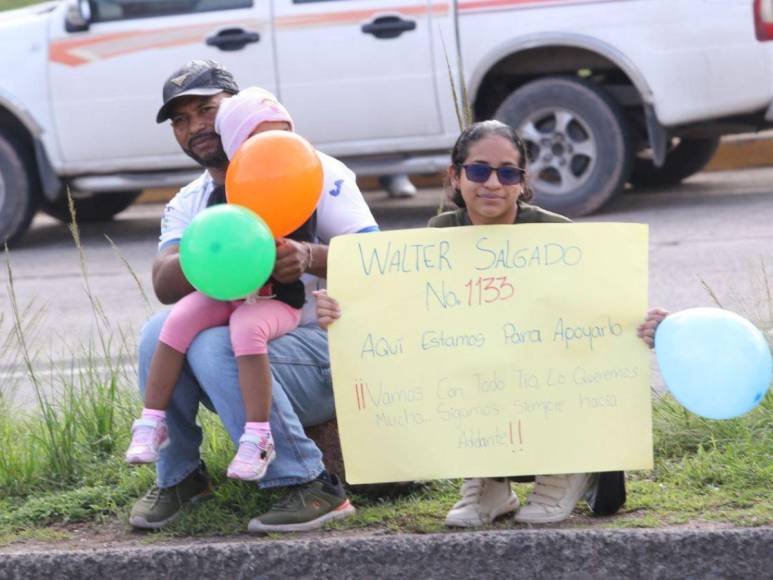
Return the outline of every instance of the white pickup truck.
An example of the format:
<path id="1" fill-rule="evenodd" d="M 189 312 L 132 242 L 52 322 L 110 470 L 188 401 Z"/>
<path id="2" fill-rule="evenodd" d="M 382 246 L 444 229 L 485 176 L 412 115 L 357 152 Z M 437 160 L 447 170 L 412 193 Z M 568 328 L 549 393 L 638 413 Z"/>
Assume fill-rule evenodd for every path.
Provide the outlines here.
<path id="1" fill-rule="evenodd" d="M 65 218 L 64 186 L 74 191 L 81 220 L 108 219 L 129 205 L 144 187 L 179 185 L 196 172 L 190 160 L 180 152 L 168 127 L 155 125 L 164 78 L 191 58 L 213 58 L 232 70 L 241 86 L 260 85 L 277 94 L 295 118 L 298 131 L 324 151 L 341 158 L 361 174 L 435 171 L 444 167 L 459 128 L 449 74 L 458 88 L 463 80 L 475 119 L 499 118 L 515 126 L 527 142 L 533 184 L 540 205 L 571 215 L 590 214 L 627 184 L 674 183 L 699 170 L 711 158 L 721 135 L 759 130 L 772 123 L 773 119 L 773 25 L 773 0 L 63 0 L 0 13 L 0 240 L 19 238 L 38 209 Z"/>

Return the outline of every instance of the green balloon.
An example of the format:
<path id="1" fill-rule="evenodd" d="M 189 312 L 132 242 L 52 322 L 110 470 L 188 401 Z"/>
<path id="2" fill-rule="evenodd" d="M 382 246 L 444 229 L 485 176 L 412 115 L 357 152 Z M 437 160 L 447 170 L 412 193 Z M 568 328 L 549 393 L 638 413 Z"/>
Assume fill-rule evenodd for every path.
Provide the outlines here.
<path id="1" fill-rule="evenodd" d="M 185 231 L 180 244 L 180 261 L 183 272 L 188 280 L 196 289 L 210 297 L 219 300 L 234 300 L 244 298 L 264 285 L 273 270 L 276 257 L 276 247 L 271 231 L 262 219 L 254 212 L 242 206 L 222 204 L 205 209 L 196 216 Z"/>

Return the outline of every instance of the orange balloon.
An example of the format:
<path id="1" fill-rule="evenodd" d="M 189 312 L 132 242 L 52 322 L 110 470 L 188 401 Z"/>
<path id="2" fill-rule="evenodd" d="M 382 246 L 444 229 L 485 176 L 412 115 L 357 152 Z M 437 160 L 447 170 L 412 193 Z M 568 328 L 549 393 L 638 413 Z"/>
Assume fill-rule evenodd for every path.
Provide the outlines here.
<path id="1" fill-rule="evenodd" d="M 231 160 L 226 175 L 226 198 L 228 202 L 249 208 L 259 215 L 268 225 L 276 239 L 283 237 L 297 229 L 311 217 L 320 198 L 323 185 L 323 168 L 315 150 L 309 142 L 293 132 L 273 130 L 259 133 L 251 137 L 242 144 Z"/>

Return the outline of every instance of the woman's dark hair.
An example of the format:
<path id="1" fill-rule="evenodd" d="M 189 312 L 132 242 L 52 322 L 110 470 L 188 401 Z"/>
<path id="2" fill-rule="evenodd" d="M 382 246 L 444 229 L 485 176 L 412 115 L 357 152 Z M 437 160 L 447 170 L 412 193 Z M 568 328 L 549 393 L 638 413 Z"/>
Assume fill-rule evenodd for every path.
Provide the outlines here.
<path id="1" fill-rule="evenodd" d="M 469 150 L 472 145 L 484 138 L 494 135 L 502 137 L 511 142 L 514 147 L 518 152 L 522 168 L 526 171 L 526 162 L 527 158 L 525 145 L 512 127 L 497 120 L 488 120 L 475 123 L 462 131 L 453 148 L 451 156 L 451 163 L 456 176 L 460 176 L 463 165 L 469 154 Z M 459 188 L 452 188 L 449 183 L 450 198 L 458 207 L 466 207 Z M 528 174 L 524 172 L 523 192 L 518 200 L 529 201 L 534 197 L 528 182 Z"/>

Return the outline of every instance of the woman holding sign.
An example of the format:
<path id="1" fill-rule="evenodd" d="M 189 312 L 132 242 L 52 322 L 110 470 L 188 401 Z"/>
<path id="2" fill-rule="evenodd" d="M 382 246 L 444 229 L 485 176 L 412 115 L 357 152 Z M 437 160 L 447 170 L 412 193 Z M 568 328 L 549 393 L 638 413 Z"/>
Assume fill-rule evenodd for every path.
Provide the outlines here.
<path id="1" fill-rule="evenodd" d="M 525 147 L 513 129 L 498 121 L 492 120 L 477 123 L 464 130 L 454 146 L 447 175 L 453 199 L 460 209 L 435 216 L 429 222 L 429 227 L 443 227 L 537 223 L 569 223 L 570 219 L 526 203 L 534 196 L 528 185 Z M 600 482 L 616 484 L 617 489 L 606 498 L 597 497 L 593 507 L 596 512 L 614 513 L 624 501 L 624 480 L 621 472 L 606 474 L 569 474 L 537 476 L 533 491 L 526 504 L 519 509 L 519 502 L 507 478 L 486 479 L 478 478 L 465 480 L 461 490 L 462 498 L 455 504 L 446 517 L 447 526 L 472 527 L 490 524 L 496 517 L 518 510 L 514 520 L 525 523 L 548 523 L 562 521 L 568 517 L 581 498 L 604 493 L 600 486 Z M 341 315 L 339 304 L 324 292 L 316 293 L 318 322 L 324 329 Z M 662 310 L 652 309 L 638 331 L 639 336 L 652 347 L 656 326 L 667 314 Z"/>

